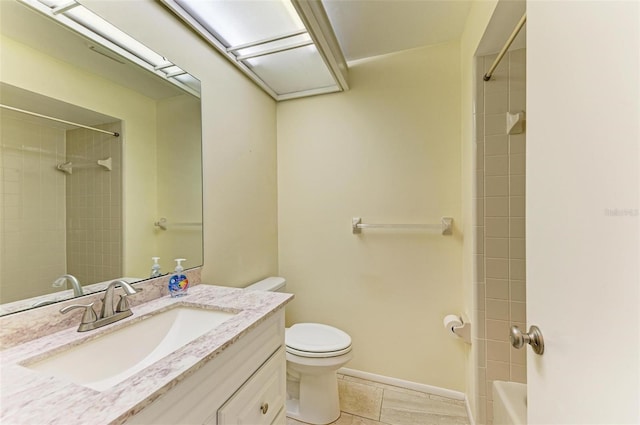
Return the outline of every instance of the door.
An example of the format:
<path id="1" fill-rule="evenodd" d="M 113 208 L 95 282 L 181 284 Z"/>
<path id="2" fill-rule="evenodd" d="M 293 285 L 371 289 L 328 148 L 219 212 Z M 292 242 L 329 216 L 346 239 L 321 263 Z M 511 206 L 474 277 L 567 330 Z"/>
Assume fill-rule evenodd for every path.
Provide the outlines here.
<path id="1" fill-rule="evenodd" d="M 527 44 L 527 278 L 528 325 L 539 325 L 545 340 L 545 353 L 539 357 L 528 347 L 528 416 L 530 424 L 575 423 L 640 423 L 640 340 L 639 311 L 640 261 L 639 167 L 640 123 L 640 2 L 634 0 L 625 2 L 607 1 L 584 2 L 528 1 Z"/>

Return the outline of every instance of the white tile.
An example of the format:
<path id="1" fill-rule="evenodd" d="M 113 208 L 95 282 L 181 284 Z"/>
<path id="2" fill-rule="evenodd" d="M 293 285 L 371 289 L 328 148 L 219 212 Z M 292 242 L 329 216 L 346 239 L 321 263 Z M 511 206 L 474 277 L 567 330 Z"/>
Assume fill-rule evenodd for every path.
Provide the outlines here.
<path id="1" fill-rule="evenodd" d="M 488 93 L 500 92 L 504 92 L 508 91 L 509 74 L 508 64 L 506 60 L 502 60 L 496 68 L 492 74 L 492 77 L 490 81 L 484 83 L 485 91 L 485 98 Z M 491 66 L 493 61 L 489 62 L 485 61 L 485 73 Z"/>
<path id="2" fill-rule="evenodd" d="M 495 361 L 487 360 L 487 379 L 491 381 L 500 380 L 504 380 L 508 381 L 510 378 L 510 368 L 508 362 L 499 362 Z"/>
<path id="3" fill-rule="evenodd" d="M 509 166 L 510 160 L 507 155 L 493 156 L 489 156 L 485 155 L 485 160 L 484 164 L 485 176 L 505 176 L 509 174 Z"/>
<path id="4" fill-rule="evenodd" d="M 526 257 L 526 243 L 524 238 L 510 238 L 509 243 L 509 257 L 512 259 L 519 259 L 524 260 Z"/>
<path id="5" fill-rule="evenodd" d="M 476 225 L 483 225 L 485 212 L 484 213 L 485 207 L 485 198 L 483 197 L 478 197 L 473 199 L 475 199 L 475 209 L 476 221 Z"/>
<path id="6" fill-rule="evenodd" d="M 509 219 L 506 217 L 485 217 L 485 238 L 509 238 Z"/>
<path id="7" fill-rule="evenodd" d="M 515 238 L 525 238 L 526 230 L 526 218 L 512 217 L 509 220 L 509 233 L 510 237 Z"/>
<path id="8" fill-rule="evenodd" d="M 509 108 L 509 95 L 508 91 L 504 90 L 496 91 L 491 90 L 485 93 L 484 100 L 484 114 L 491 114 L 506 113 Z"/>
<path id="9" fill-rule="evenodd" d="M 524 175 L 526 168 L 526 154 L 511 154 L 509 157 L 509 175 Z"/>
<path id="10" fill-rule="evenodd" d="M 341 424 L 340 419 L 342 419 L 342 415 L 341 418 L 337 421 L 332 424 L 339 425 L 385 425 L 380 422 L 364 418 L 357 416 L 352 416 L 349 420 L 349 417 L 345 417 L 343 424 L 342 422 Z M 343 413 L 343 415 L 347 415 L 345 414 Z"/>
<path id="11" fill-rule="evenodd" d="M 480 114 L 484 113 L 484 95 L 483 90 L 478 88 L 481 84 L 478 82 L 474 82 L 474 84 L 477 84 L 474 93 L 474 97 L 472 101 L 472 112 L 474 116 Z"/>
<path id="12" fill-rule="evenodd" d="M 474 226 L 473 228 L 475 233 L 476 241 L 477 245 L 475 254 L 483 254 L 484 252 L 484 227 L 482 226 Z"/>
<path id="13" fill-rule="evenodd" d="M 485 114 L 485 124 L 484 122 L 485 130 L 485 137 L 495 135 L 506 134 L 506 113 L 501 113 L 499 114 Z"/>
<path id="14" fill-rule="evenodd" d="M 526 282 L 521 280 L 510 280 L 510 301 L 526 302 Z"/>
<path id="15" fill-rule="evenodd" d="M 526 280 L 526 260 L 516 259 L 512 259 L 509 261 L 510 275 L 510 279 L 524 281 L 522 280 Z"/>
<path id="16" fill-rule="evenodd" d="M 504 342 L 509 341 L 510 322 L 505 320 L 498 320 L 488 319 L 486 322 L 486 336 L 487 340 L 503 341 Z"/>
<path id="17" fill-rule="evenodd" d="M 527 376 L 526 367 L 521 365 L 513 364 L 511 364 L 510 369 L 510 380 L 515 382 L 526 383 L 527 381 Z"/>
<path id="18" fill-rule="evenodd" d="M 523 196 L 509 196 L 509 215 L 512 217 L 525 217 L 526 211 L 526 198 Z"/>
<path id="19" fill-rule="evenodd" d="M 398 425 L 437 424 L 465 424 L 469 423 L 464 404 L 452 403 L 435 400 L 426 395 L 412 394 L 407 394 L 402 392 L 390 390 L 385 390 L 380 417 L 380 422 Z"/>
<path id="20" fill-rule="evenodd" d="M 477 338 L 482 339 L 484 339 L 486 335 L 486 326 L 485 321 L 486 315 L 485 311 L 482 311 L 476 310 L 474 315 L 477 319 Z"/>
<path id="21" fill-rule="evenodd" d="M 515 364 L 522 365 L 526 365 L 526 361 L 527 351 L 523 349 L 517 349 L 513 347 L 510 347 L 510 363 Z"/>
<path id="22" fill-rule="evenodd" d="M 483 59 L 483 66 L 482 71 L 483 69 L 482 75 L 486 74 L 486 73 L 490 68 L 497 57 L 497 54 L 493 54 L 491 55 L 486 55 L 482 57 Z"/>
<path id="23" fill-rule="evenodd" d="M 488 258 L 501 258 L 505 259 L 509 258 L 509 238 L 486 238 L 485 243 L 485 256 Z"/>
<path id="24" fill-rule="evenodd" d="M 475 128 L 475 141 L 476 143 L 481 142 L 483 142 L 485 138 L 484 129 L 484 114 L 480 113 L 476 113 L 474 118 Z"/>
<path id="25" fill-rule="evenodd" d="M 476 271 L 476 280 L 479 282 L 483 282 L 485 279 L 485 258 L 483 254 L 476 254 L 478 255 L 474 255 L 474 259 Z"/>
<path id="26" fill-rule="evenodd" d="M 486 407 L 487 409 L 487 401 L 486 397 L 479 397 L 478 400 L 478 414 L 476 419 L 476 423 L 480 424 L 484 424 L 488 423 L 487 420 Z M 486 395 L 486 385 L 483 385 L 483 391 Z"/>
<path id="27" fill-rule="evenodd" d="M 509 349 L 510 345 L 508 342 L 488 340 L 487 343 L 487 360 L 491 361 L 510 362 L 510 353 Z"/>
<path id="28" fill-rule="evenodd" d="M 504 300 L 500 300 L 486 299 L 486 315 L 487 319 L 502 320 L 509 320 L 509 302 Z"/>
<path id="29" fill-rule="evenodd" d="M 491 393 L 487 399 L 486 408 L 486 423 L 490 425 L 494 425 L 493 422 L 493 401 L 488 398 L 491 397 Z"/>
<path id="30" fill-rule="evenodd" d="M 509 182 L 508 177 L 504 176 L 489 176 L 485 178 L 484 191 L 484 196 L 509 196 Z"/>
<path id="31" fill-rule="evenodd" d="M 520 302 L 510 302 L 510 318 L 512 322 L 526 322 L 526 303 Z"/>
<path id="32" fill-rule="evenodd" d="M 484 142 L 479 142 L 475 144 L 476 148 L 476 170 L 484 170 Z"/>
<path id="33" fill-rule="evenodd" d="M 526 189 L 526 179 L 524 175 L 511 175 L 509 178 L 509 192 L 511 196 L 524 196 Z"/>
<path id="34" fill-rule="evenodd" d="M 338 381 L 340 400 L 340 406 L 342 411 L 370 419 L 378 420 L 382 401 L 383 389 L 355 382 L 351 382 L 344 379 Z"/>
<path id="35" fill-rule="evenodd" d="M 482 339 L 475 339 L 474 344 L 477 350 L 476 353 L 477 357 L 478 365 L 480 365 L 478 372 L 483 374 L 482 378 L 486 380 L 486 368 L 485 370 L 486 364 L 486 340 Z"/>
<path id="36" fill-rule="evenodd" d="M 509 136 L 509 154 L 525 154 L 527 147 L 527 138 L 526 133 L 522 133 L 518 134 L 513 134 Z"/>
<path id="37" fill-rule="evenodd" d="M 485 197 L 485 217 L 509 217 L 509 198 L 505 196 L 506 197 Z"/>
<path id="38" fill-rule="evenodd" d="M 509 281 L 505 279 L 487 279 L 485 284 L 486 286 L 486 298 L 491 299 L 509 300 Z"/>
<path id="39" fill-rule="evenodd" d="M 486 278 L 507 279 L 509 276 L 509 264 L 508 260 L 502 259 L 495 259 L 487 258 L 485 261 L 485 272 Z"/>
<path id="40" fill-rule="evenodd" d="M 477 308 L 479 311 L 483 311 L 485 307 L 486 289 L 486 285 L 482 283 L 479 283 L 475 285 L 476 297 L 476 304 Z"/>
<path id="41" fill-rule="evenodd" d="M 516 113 L 526 111 L 526 88 L 524 84 L 521 84 L 510 82 L 509 100 L 508 105 L 508 110 L 512 113 Z M 526 120 L 525 124 L 526 127 Z"/>
<path id="42" fill-rule="evenodd" d="M 485 181 L 484 170 L 477 170 L 476 173 L 476 181 L 475 192 L 474 196 L 477 198 L 484 198 L 485 194 L 484 190 L 485 186 Z"/>
<path id="43" fill-rule="evenodd" d="M 505 135 L 493 135 L 485 138 L 485 155 L 491 156 L 494 155 L 505 155 L 509 154 L 509 136 Z"/>

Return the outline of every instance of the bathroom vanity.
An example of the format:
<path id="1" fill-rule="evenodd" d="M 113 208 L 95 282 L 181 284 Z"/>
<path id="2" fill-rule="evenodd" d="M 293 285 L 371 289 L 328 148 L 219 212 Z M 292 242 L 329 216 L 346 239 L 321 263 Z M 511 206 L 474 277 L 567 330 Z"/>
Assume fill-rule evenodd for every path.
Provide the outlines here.
<path id="1" fill-rule="evenodd" d="M 201 285 L 191 288 L 187 296 L 179 298 L 163 297 L 132 308 L 133 316 L 94 331 L 78 333 L 75 326 L 4 350 L 1 355 L 1 422 L 25 424 L 57 423 L 72 424 L 155 424 L 159 423 L 202 424 L 285 424 L 286 370 L 284 343 L 284 306 L 293 295 Z M 193 326 L 201 326 L 201 337 L 196 333 L 193 340 L 177 341 L 171 336 L 161 336 L 158 346 L 180 344 L 175 351 L 158 358 L 146 351 L 147 341 L 156 329 L 183 327 L 174 335 L 183 335 L 184 326 L 194 319 L 173 319 L 178 311 L 192 311 L 203 316 L 183 316 L 189 318 L 200 317 Z M 207 311 L 225 317 L 219 322 L 207 324 Z"/>

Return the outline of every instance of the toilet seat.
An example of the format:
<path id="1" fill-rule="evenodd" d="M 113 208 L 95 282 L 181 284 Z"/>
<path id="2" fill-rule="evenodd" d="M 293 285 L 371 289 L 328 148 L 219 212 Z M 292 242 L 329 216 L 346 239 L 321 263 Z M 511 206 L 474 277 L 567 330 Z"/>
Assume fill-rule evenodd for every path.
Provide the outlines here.
<path id="1" fill-rule="evenodd" d="M 286 329 L 285 339 L 287 352 L 302 357 L 314 358 L 333 357 L 339 356 L 347 353 L 351 351 L 351 339 L 349 335 L 341 330 L 327 325 L 315 323 L 301 323 L 293 325 L 291 328 Z"/>

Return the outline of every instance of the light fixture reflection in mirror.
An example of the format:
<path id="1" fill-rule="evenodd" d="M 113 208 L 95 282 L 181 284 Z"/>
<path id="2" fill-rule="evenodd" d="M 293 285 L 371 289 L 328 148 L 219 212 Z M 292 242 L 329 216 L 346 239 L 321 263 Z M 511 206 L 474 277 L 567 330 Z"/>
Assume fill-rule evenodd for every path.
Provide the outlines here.
<path id="1" fill-rule="evenodd" d="M 71 280 L 55 280 L 66 274 L 76 276 L 85 294 L 103 290 L 112 279 L 125 278 L 131 282 L 150 277 L 151 257 L 159 256 L 163 274 L 173 271 L 173 258 L 187 258 L 186 268 L 202 266 L 202 176 L 200 100 L 191 90 L 187 92 L 118 56 L 117 62 L 90 49 L 87 40 L 55 24 L 49 19 L 12 0 L 0 2 L 0 26 L 2 46 L 0 50 L 0 103 L 25 110 L 119 133 L 119 137 L 0 108 L 0 304 L 1 315 L 74 297 Z M 164 230 L 153 225 L 163 216 L 170 223 L 190 223 L 190 226 L 170 225 Z M 38 69 L 33 74 L 24 69 Z"/>

